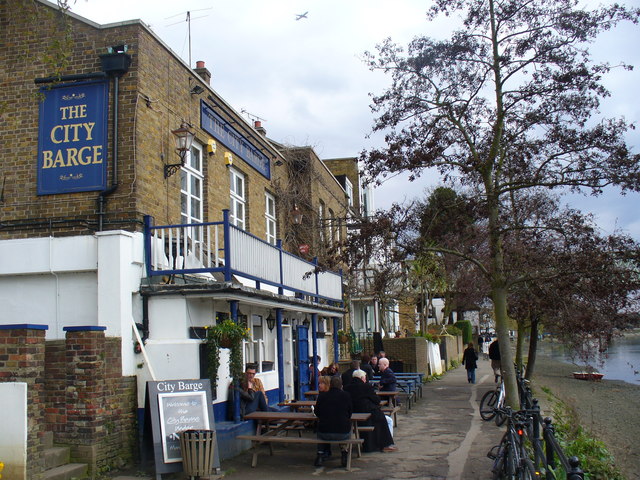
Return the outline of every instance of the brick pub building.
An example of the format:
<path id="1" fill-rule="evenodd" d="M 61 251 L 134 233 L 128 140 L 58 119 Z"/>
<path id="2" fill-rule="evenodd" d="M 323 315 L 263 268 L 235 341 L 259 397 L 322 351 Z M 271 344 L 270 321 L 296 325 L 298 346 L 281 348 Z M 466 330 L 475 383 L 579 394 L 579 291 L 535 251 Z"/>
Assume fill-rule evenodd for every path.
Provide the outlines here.
<path id="1" fill-rule="evenodd" d="M 41 0 L 13 0 L 0 3 L 0 335 L 0 394 L 11 413 L 0 447 L 6 478 L 46 479 L 52 445 L 64 446 L 70 454 L 69 462 L 86 465 L 90 476 L 137 461 L 146 381 L 203 378 L 202 331 L 224 317 L 247 323 L 252 338 L 243 345 L 243 360 L 257 363 L 271 403 L 298 396 L 305 387 L 307 355 L 321 355 L 325 364 L 338 356 L 337 328 L 346 328 L 341 274 L 314 269 L 327 243 L 344 237 L 350 208 L 348 193 L 313 152 L 306 152 L 303 161 L 317 172 L 302 202 L 303 186 L 292 184 L 301 157 L 267 139 L 261 126 L 248 124 L 211 86 L 211 74 L 202 61 L 192 69 L 139 20 L 101 26 Z M 228 400 L 228 365 L 223 351 L 213 405 L 222 459 L 232 456 L 246 446 L 234 441 L 235 435 L 248 429 Z M 302 249 L 296 234 L 311 225 L 319 235 Z M 177 139 L 194 136 L 191 147 L 178 151 Z M 293 222 L 289 212 L 305 208 L 303 223 Z"/>

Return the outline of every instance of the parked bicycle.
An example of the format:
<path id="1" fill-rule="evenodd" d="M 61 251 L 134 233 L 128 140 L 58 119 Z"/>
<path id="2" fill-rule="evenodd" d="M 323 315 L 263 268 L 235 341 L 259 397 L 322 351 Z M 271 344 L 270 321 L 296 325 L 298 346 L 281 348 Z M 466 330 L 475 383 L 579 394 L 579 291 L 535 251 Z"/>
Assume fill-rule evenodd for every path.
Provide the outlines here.
<path id="1" fill-rule="evenodd" d="M 502 376 L 500 376 L 500 380 L 496 386 L 496 388 L 485 393 L 481 399 L 479 409 L 481 418 L 486 421 L 489 421 L 495 418 L 495 422 L 497 426 L 501 426 L 505 420 L 504 416 L 499 411 L 504 407 L 505 395 L 505 390 Z"/>
<path id="2" fill-rule="evenodd" d="M 527 431 L 531 429 L 532 417 L 530 411 L 524 410 L 515 412 L 509 407 L 495 409 L 507 422 L 507 429 L 499 445 L 493 447 L 486 456 L 494 460 L 492 471 L 494 479 L 519 480 L 531 480 L 541 478 L 528 454 L 525 442 Z"/>

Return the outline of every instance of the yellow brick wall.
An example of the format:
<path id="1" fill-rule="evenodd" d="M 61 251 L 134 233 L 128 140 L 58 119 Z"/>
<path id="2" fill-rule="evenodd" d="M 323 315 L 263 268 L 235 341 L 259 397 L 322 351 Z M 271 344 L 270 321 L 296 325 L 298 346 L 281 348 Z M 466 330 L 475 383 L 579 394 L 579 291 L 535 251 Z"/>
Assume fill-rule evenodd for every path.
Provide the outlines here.
<path id="1" fill-rule="evenodd" d="M 167 179 L 163 176 L 163 164 L 179 163 L 171 132 L 185 120 L 194 126 L 197 141 L 205 145 L 211 136 L 200 128 L 200 100 L 216 94 L 209 90 L 199 95 L 190 95 L 190 88 L 196 84 L 206 87 L 197 75 L 163 46 L 147 29 L 137 23 L 102 30 L 68 16 L 65 24 L 59 22 L 59 12 L 36 2 L 18 0 L 1 3 L 0 30 L 6 43 L 0 55 L 0 70 L 4 73 L 0 87 L 0 185 L 5 185 L 0 206 L 1 220 L 11 227 L 0 228 L 0 238 L 93 232 L 97 229 L 98 191 L 40 196 L 36 195 L 36 181 L 38 146 L 38 87 L 34 83 L 35 78 L 52 76 L 56 71 L 47 59 L 54 41 L 66 38 L 61 32 L 69 30 L 69 64 L 58 73 L 65 75 L 101 72 L 99 55 L 112 45 L 127 44 L 132 63 L 129 72 L 122 77 L 119 84 L 118 187 L 105 203 L 104 229 L 141 229 L 143 215 L 153 215 L 155 224 L 176 223 L 180 221 L 180 172 Z M 205 222 L 222 220 L 222 209 L 229 208 L 229 173 L 224 161 L 225 146 L 218 142 L 216 155 L 209 157 L 205 149 L 203 168 L 205 179 L 203 208 Z M 265 191 L 272 190 L 271 182 L 233 154 L 234 168 L 246 175 L 246 228 L 261 238 L 265 236 Z M 112 103 L 109 99 L 108 186 L 112 184 Z M 245 121 L 234 112 L 221 113 L 224 119 L 231 119 L 237 125 Z M 267 151 L 267 156 L 276 157 L 277 151 Z"/>

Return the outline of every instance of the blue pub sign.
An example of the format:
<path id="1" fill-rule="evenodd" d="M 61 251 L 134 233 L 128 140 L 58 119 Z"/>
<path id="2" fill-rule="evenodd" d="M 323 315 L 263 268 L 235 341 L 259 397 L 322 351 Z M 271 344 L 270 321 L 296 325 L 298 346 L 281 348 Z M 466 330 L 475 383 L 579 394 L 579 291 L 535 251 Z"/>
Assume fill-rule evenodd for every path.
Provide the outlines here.
<path id="1" fill-rule="evenodd" d="M 50 88 L 41 88 L 44 100 L 40 102 L 37 194 L 42 195 L 87 191 L 104 190 L 107 182 L 108 94 L 108 83 L 104 81 L 57 85 Z"/>

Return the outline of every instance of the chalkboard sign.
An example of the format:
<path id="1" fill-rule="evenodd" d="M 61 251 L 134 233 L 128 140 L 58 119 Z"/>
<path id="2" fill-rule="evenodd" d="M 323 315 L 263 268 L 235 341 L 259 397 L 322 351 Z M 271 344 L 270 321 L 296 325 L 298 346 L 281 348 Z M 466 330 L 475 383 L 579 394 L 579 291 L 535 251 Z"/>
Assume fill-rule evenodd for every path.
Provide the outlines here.
<path id="1" fill-rule="evenodd" d="M 156 474 L 177 472 L 182 470 L 182 459 L 179 433 L 188 430 L 215 430 L 215 422 L 212 409 L 212 400 L 210 382 L 208 379 L 174 380 L 147 382 L 145 406 L 153 435 L 153 445 Z M 214 465 L 218 470 L 220 465 L 217 442 L 216 440 Z M 145 430 L 149 427 L 145 424 Z"/>

